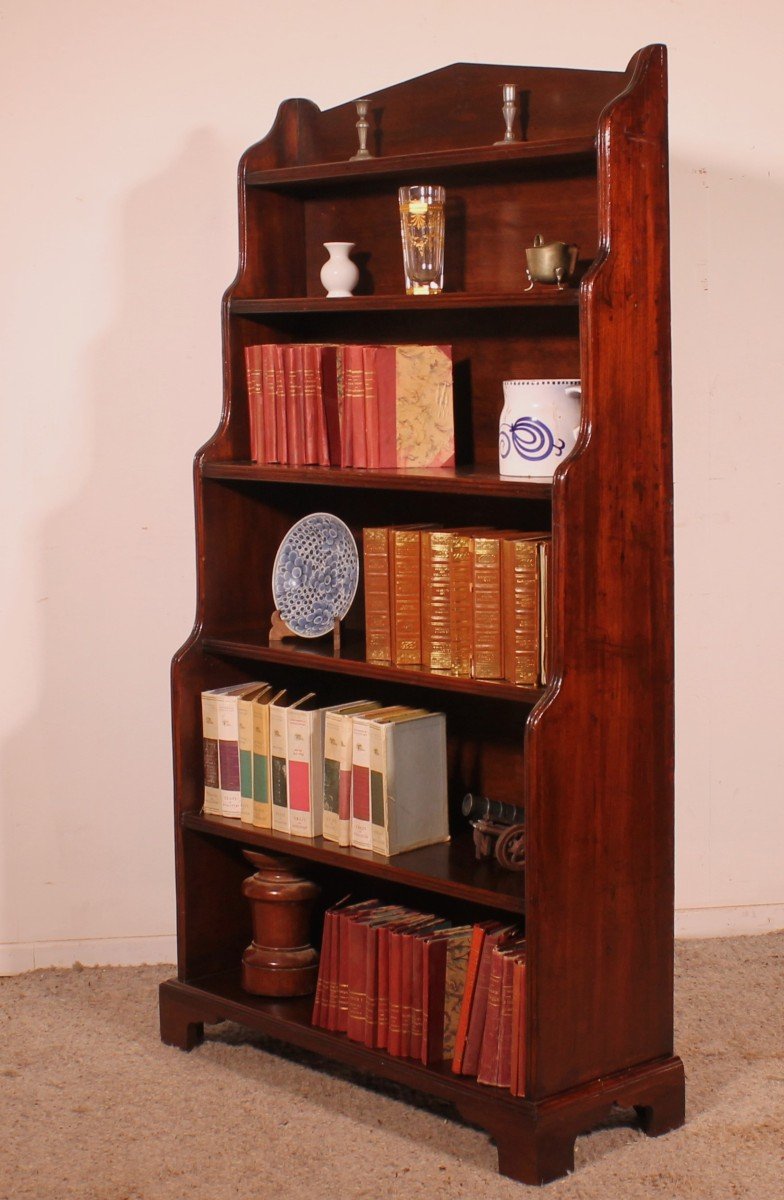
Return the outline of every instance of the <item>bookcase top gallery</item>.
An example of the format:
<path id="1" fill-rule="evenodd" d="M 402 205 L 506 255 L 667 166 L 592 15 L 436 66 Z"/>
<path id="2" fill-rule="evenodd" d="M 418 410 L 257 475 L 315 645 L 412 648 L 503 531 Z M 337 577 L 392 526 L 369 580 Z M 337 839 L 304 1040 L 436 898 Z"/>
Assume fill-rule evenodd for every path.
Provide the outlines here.
<path id="1" fill-rule="evenodd" d="M 669 282 L 665 47 L 638 50 L 624 72 L 459 63 L 369 94 L 369 160 L 356 162 L 356 102 L 323 111 L 303 98 L 284 101 L 267 136 L 244 153 L 239 166 L 239 269 L 222 302 L 224 393 L 220 425 L 195 459 L 197 598 L 195 626 L 172 666 L 179 977 L 161 986 L 163 1040 L 190 1049 L 208 1022 L 226 1018 L 447 1099 L 496 1138 L 501 1172 L 529 1182 L 544 1182 L 572 1168 L 575 1136 L 602 1122 L 613 1105 L 636 1109 L 646 1133 L 662 1133 L 683 1121 L 683 1068 L 673 1053 L 673 689 Z M 308 1000 L 272 1001 L 242 992 L 238 965 L 251 928 L 241 884 L 250 871 L 242 847 L 285 852 L 322 888 L 325 904 L 348 892 L 416 904 L 460 921 L 512 914 L 526 925 L 525 1099 L 413 1060 L 393 1058 L 310 1024 Z M 451 796 L 471 787 L 526 808 L 526 870 L 514 876 L 474 860 L 469 833 L 450 817 L 451 842 L 387 858 L 204 815 L 199 697 L 202 690 L 259 678 L 342 702 L 367 693 L 387 703 L 416 703 L 447 712 Z M 363 526 L 417 521 L 552 533 L 548 685 L 530 689 L 365 661 L 361 602 L 347 616 L 341 645 L 269 641 L 271 570 L 276 548 L 292 522 L 311 511 L 333 511 L 359 534 Z M 383 471 L 252 462 L 244 349 L 263 342 L 376 343 L 449 343 L 453 348 L 457 467 Z M 579 378 L 583 413 L 576 448 L 549 481 L 499 478 L 496 442 L 504 378 Z M 398 184 L 441 183 L 447 190 L 446 276 L 441 296 L 404 295 L 397 202 Z M 573 287 L 526 289 L 524 250 L 538 233 L 580 246 Z M 353 239 L 361 280 L 350 299 L 326 299 L 319 277 L 326 241 Z M 503 84 L 513 84 L 520 103 L 515 143 L 501 145 Z"/>

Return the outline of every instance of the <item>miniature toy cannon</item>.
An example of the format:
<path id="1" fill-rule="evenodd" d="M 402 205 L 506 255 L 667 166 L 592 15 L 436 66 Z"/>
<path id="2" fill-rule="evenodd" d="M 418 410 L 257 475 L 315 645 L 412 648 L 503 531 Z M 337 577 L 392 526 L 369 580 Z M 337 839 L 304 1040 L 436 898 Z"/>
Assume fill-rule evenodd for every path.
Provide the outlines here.
<path id="1" fill-rule="evenodd" d="M 462 812 L 472 826 L 476 858 L 480 860 L 494 857 L 503 868 L 512 871 L 523 871 L 525 867 L 525 843 L 524 810 L 512 804 L 496 801 L 484 796 L 467 793 L 462 802 Z"/>

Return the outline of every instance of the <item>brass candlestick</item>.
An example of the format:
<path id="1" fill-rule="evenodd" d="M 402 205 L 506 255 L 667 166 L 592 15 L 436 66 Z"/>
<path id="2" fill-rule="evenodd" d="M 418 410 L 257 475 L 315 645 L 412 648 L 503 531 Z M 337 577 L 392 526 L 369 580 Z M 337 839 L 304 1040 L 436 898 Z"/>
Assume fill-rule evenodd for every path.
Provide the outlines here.
<path id="1" fill-rule="evenodd" d="M 359 150 L 349 161 L 365 160 L 374 157 L 367 148 L 367 140 L 370 124 L 367 115 L 370 101 L 366 98 L 361 98 L 355 102 L 358 115 L 356 126 L 359 142 Z"/>
<path id="2" fill-rule="evenodd" d="M 513 134 L 513 126 L 517 112 L 516 89 L 515 84 L 502 84 L 503 103 L 502 108 L 506 129 L 504 137 L 493 144 L 497 145 L 516 143 L 521 140 Z"/>

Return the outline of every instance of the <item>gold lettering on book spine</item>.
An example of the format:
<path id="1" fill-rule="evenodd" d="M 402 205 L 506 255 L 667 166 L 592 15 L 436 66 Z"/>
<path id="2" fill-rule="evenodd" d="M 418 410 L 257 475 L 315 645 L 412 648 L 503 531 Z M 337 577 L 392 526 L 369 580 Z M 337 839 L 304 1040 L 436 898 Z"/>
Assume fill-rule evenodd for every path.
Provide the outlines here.
<path id="1" fill-rule="evenodd" d="M 392 588 L 394 592 L 394 625 L 392 638 L 395 665 L 417 665 L 422 660 L 421 636 L 420 557 L 420 535 L 418 530 L 390 530 Z"/>
<path id="2" fill-rule="evenodd" d="M 364 1019 L 365 1009 L 365 998 L 364 993 L 358 992 L 353 990 L 349 990 L 348 997 L 348 1012 L 350 1020 L 360 1019 Z"/>
<path id="3" fill-rule="evenodd" d="M 504 544 L 504 608 L 505 616 L 504 677 L 517 685 L 535 687 L 538 679 L 539 637 L 538 552 L 536 539 L 522 539 Z"/>
<path id="4" fill-rule="evenodd" d="M 473 538 L 468 535 L 453 533 L 450 550 L 451 670 L 453 675 L 471 676 L 473 636 L 472 568 L 473 552 Z"/>
<path id="5" fill-rule="evenodd" d="M 391 629 L 388 528 L 368 528 L 363 531 L 363 554 L 365 577 L 366 653 L 368 662 L 390 662 L 392 657 L 391 640 Z"/>
<path id="6" fill-rule="evenodd" d="M 501 678 L 503 673 L 501 622 L 501 543 L 499 538 L 475 537 L 474 542 L 473 601 L 474 613 L 474 651 L 473 674 L 479 678 L 494 679 Z"/>
<path id="7" fill-rule="evenodd" d="M 448 531 L 423 531 L 422 536 L 422 613 L 423 663 L 429 670 L 450 671 L 452 663 L 450 600 L 450 549 L 452 534 Z"/>

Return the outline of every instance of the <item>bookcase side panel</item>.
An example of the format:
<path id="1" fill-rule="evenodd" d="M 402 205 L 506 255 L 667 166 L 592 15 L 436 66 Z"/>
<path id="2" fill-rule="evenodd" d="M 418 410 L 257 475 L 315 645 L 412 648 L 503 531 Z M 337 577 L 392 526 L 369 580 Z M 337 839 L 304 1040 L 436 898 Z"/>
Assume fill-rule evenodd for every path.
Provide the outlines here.
<path id="1" fill-rule="evenodd" d="M 651 46 L 637 56 L 633 82 L 601 119 L 599 142 L 602 249 L 581 290 L 583 417 L 576 455 L 556 473 L 553 500 L 553 688 L 531 718 L 527 735 L 529 976 L 528 1095 L 536 1099 L 672 1052 L 673 856 L 673 686 L 669 292 L 665 48 Z"/>

